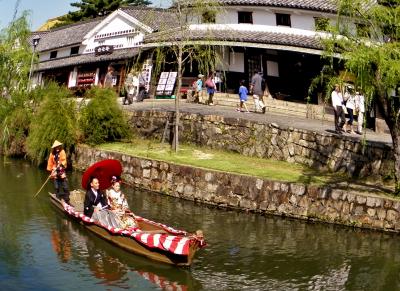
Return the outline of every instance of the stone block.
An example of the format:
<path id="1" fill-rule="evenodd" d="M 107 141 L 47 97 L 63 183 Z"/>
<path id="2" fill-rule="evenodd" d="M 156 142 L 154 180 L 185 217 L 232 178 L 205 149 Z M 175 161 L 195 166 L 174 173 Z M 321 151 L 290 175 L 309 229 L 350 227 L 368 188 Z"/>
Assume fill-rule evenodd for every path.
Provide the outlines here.
<path id="1" fill-rule="evenodd" d="M 143 178 L 150 178 L 151 176 L 151 170 L 149 169 L 143 169 L 143 170 L 142 174 Z"/>
<path id="2" fill-rule="evenodd" d="M 367 199 L 366 197 L 361 195 L 357 195 L 356 198 L 356 202 L 361 205 L 364 205 L 366 203 Z"/>
<path id="3" fill-rule="evenodd" d="M 265 211 L 268 209 L 268 205 L 269 205 L 268 201 L 262 201 L 259 206 L 259 209 Z"/>
<path id="4" fill-rule="evenodd" d="M 280 191 L 283 193 L 288 193 L 290 185 L 291 184 L 285 183 L 281 183 Z"/>
<path id="5" fill-rule="evenodd" d="M 208 183 L 206 189 L 209 193 L 210 192 L 215 193 L 218 187 L 218 185 L 216 184 Z"/>
<path id="6" fill-rule="evenodd" d="M 297 201 L 298 203 L 297 198 L 299 196 L 293 195 L 291 195 L 289 199 L 289 202 L 293 205 L 297 206 Z"/>
<path id="7" fill-rule="evenodd" d="M 354 208 L 353 214 L 357 216 L 362 215 L 365 213 L 364 210 L 363 206 L 359 206 L 361 205 L 357 206 Z"/>
<path id="8" fill-rule="evenodd" d="M 342 194 L 343 192 L 342 191 L 337 189 L 333 189 L 331 193 L 331 198 L 334 200 L 341 200 Z"/>
<path id="9" fill-rule="evenodd" d="M 292 193 L 298 196 L 301 196 L 305 194 L 306 192 L 306 186 L 302 184 L 296 184 L 292 183 L 291 185 L 290 183 L 290 187 L 291 193 Z"/>
<path id="10" fill-rule="evenodd" d="M 374 218 L 376 214 L 376 209 L 372 208 L 368 208 L 367 213 L 371 218 Z"/>
<path id="11" fill-rule="evenodd" d="M 346 202 L 343 202 L 343 204 L 341 212 L 344 215 L 349 215 L 350 213 L 350 204 Z"/>
<path id="12" fill-rule="evenodd" d="M 208 171 L 205 175 L 205 181 L 210 182 L 212 181 L 214 177 L 213 173 L 209 172 Z"/>
<path id="13" fill-rule="evenodd" d="M 140 164 L 141 168 L 150 168 L 152 164 L 152 162 L 148 160 L 141 160 Z"/>
<path id="14" fill-rule="evenodd" d="M 371 207 L 375 207 L 375 198 L 373 197 L 367 197 L 366 204 L 366 206 Z"/>
<path id="15" fill-rule="evenodd" d="M 152 168 L 151 171 L 151 179 L 156 180 L 154 179 L 158 179 L 159 175 L 158 170 L 156 168 Z"/>
<path id="16" fill-rule="evenodd" d="M 252 205 L 252 202 L 250 200 L 246 199 L 243 199 L 239 201 L 239 206 L 244 209 L 251 209 Z"/>
<path id="17" fill-rule="evenodd" d="M 377 215 L 380 220 L 384 220 L 386 218 L 386 214 L 387 214 L 385 209 L 378 209 L 377 211 Z"/>
<path id="18" fill-rule="evenodd" d="M 181 184 L 178 184 L 176 188 L 176 192 L 180 193 L 181 195 L 184 191 L 184 184 L 180 183 Z"/>
<path id="19" fill-rule="evenodd" d="M 321 188 L 318 198 L 323 199 L 327 199 L 332 190 L 331 188 L 326 187 L 322 189 Z"/>
<path id="20" fill-rule="evenodd" d="M 191 185 L 188 184 L 184 186 L 184 188 L 183 192 L 185 196 L 189 196 L 187 197 L 193 196 L 194 193 L 194 189 L 192 185 Z"/>
<path id="21" fill-rule="evenodd" d="M 256 189 L 261 190 L 263 185 L 263 182 L 265 182 L 261 179 L 256 179 Z"/>
<path id="22" fill-rule="evenodd" d="M 173 180 L 174 174 L 172 173 L 168 173 L 167 176 L 167 181 L 172 182 Z"/>
<path id="23" fill-rule="evenodd" d="M 386 219 L 387 221 L 392 222 L 396 222 L 398 220 L 399 214 L 397 211 L 392 210 L 388 210 L 387 212 Z"/>
<path id="24" fill-rule="evenodd" d="M 347 193 L 347 200 L 350 204 L 351 203 L 355 202 L 356 198 L 356 195 L 353 193 Z"/>

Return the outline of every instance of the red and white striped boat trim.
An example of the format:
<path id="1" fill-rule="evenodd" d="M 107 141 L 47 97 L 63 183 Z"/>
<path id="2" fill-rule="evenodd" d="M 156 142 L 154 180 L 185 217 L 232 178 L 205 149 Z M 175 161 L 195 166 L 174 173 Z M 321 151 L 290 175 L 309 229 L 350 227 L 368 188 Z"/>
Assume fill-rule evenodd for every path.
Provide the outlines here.
<path id="1" fill-rule="evenodd" d="M 163 228 L 169 234 L 163 234 L 157 233 L 151 234 L 142 232 L 140 229 L 136 228 L 124 229 L 108 227 L 79 212 L 75 211 L 75 208 L 65 203 L 63 205 L 65 210 L 69 215 L 80 219 L 86 223 L 95 224 L 106 229 L 111 233 L 130 237 L 150 248 L 154 248 L 180 255 L 188 255 L 189 253 L 190 246 L 198 241 L 199 247 L 203 247 L 206 245 L 204 239 L 199 239 L 195 236 L 188 236 L 187 232 L 181 230 L 177 230 L 171 227 L 135 215 L 136 220 L 141 221 L 146 221 L 146 222 Z"/>

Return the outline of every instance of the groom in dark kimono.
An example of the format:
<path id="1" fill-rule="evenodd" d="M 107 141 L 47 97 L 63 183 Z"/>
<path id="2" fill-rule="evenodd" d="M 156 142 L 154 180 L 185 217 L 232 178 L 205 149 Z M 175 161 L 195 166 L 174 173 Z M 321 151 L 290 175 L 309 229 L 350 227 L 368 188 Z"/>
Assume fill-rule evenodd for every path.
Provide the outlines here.
<path id="1" fill-rule="evenodd" d="M 106 197 L 99 189 L 99 181 L 96 177 L 91 177 L 90 180 L 90 187 L 87 191 L 85 196 L 84 205 L 84 215 L 90 217 L 92 217 L 94 210 L 94 208 L 100 204 L 102 208 L 103 207 L 107 207 L 108 205 Z"/>

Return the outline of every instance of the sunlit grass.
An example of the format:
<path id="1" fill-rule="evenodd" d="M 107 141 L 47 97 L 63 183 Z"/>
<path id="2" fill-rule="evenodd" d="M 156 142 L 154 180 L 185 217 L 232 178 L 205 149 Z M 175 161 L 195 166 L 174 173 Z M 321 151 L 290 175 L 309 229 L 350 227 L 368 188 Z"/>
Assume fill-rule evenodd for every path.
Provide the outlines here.
<path id="1" fill-rule="evenodd" d="M 346 177 L 336 174 L 324 173 L 314 170 L 302 165 L 268 159 L 244 156 L 240 154 L 219 150 L 184 144 L 180 144 L 180 149 L 178 153 L 172 152 L 170 144 L 164 144 L 151 140 L 144 140 L 138 139 L 131 143 L 108 143 L 97 146 L 98 149 L 122 153 L 129 155 L 173 163 L 182 165 L 186 165 L 215 170 L 259 177 L 271 180 L 305 183 L 306 184 L 324 184 L 342 181 L 346 181 Z"/>

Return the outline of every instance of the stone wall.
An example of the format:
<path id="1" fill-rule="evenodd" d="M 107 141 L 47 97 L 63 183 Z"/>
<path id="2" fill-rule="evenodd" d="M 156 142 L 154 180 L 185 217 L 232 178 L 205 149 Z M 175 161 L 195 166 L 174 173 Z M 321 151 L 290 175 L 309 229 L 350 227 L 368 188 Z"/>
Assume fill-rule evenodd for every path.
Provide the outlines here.
<path id="1" fill-rule="evenodd" d="M 364 147 L 359 139 L 349 137 L 339 137 L 335 134 L 321 133 L 291 128 L 282 128 L 275 124 L 264 124 L 237 118 L 225 118 L 221 116 L 193 114 L 181 114 L 181 128 L 180 141 L 200 145 L 237 152 L 244 155 L 268 158 L 307 165 L 316 169 L 347 173 L 351 176 L 358 177 L 376 176 L 385 177 L 390 175 L 393 171 L 393 156 L 391 146 L 381 143 L 367 141 Z M 135 133 L 141 136 L 155 138 L 161 140 L 164 132 L 167 140 L 172 140 L 172 126 L 166 127 L 166 121 L 173 122 L 173 112 L 145 111 L 130 112 L 130 123 Z"/>
<path id="2" fill-rule="evenodd" d="M 328 187 L 306 186 L 301 184 L 271 181 L 254 177 L 183 166 L 110 152 L 100 151 L 84 146 L 78 146 L 74 163 L 77 168 L 84 169 L 95 162 L 104 159 L 117 159 L 123 164 L 123 180 L 133 186 L 181 198 L 222 207 L 233 208 L 269 214 L 293 217 L 308 220 L 314 220 L 366 228 L 370 228 L 396 232 L 400 232 L 400 221 L 398 220 L 400 211 L 400 201 L 393 199 L 363 195 L 359 193 L 334 189 Z"/>

